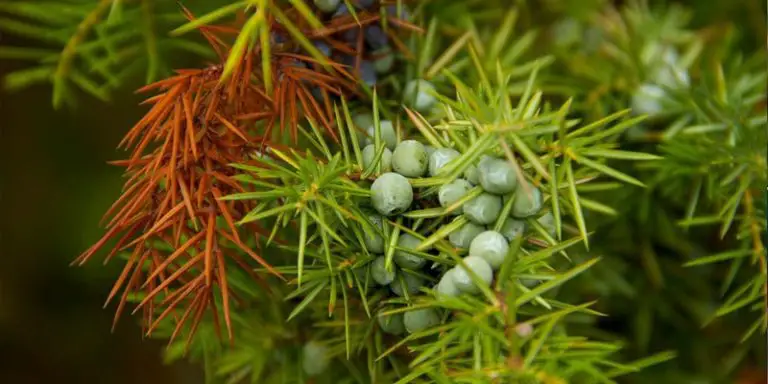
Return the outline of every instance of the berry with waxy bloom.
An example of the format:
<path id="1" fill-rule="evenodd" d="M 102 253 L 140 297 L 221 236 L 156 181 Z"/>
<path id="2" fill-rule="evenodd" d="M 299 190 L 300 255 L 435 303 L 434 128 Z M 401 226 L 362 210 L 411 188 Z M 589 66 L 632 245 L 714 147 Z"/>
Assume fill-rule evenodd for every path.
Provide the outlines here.
<path id="1" fill-rule="evenodd" d="M 497 219 L 502 207 L 502 197 L 488 193 L 482 193 L 482 194 L 464 203 L 463 208 L 464 215 L 470 220 L 476 224 L 485 225 L 491 224 Z"/>
<path id="2" fill-rule="evenodd" d="M 493 278 L 493 271 L 491 267 L 485 259 L 475 256 L 466 256 L 463 260 L 467 268 L 480 278 L 480 282 L 487 286 L 489 286 Z M 457 265 L 452 277 L 454 284 L 461 292 L 473 294 L 480 291 L 479 287 L 475 284 L 464 266 L 460 265 Z"/>
<path id="3" fill-rule="evenodd" d="M 371 184 L 371 199 L 373 207 L 382 215 L 387 216 L 391 216 L 405 212 L 410 206 L 413 200 L 413 191 L 412 187 L 406 178 L 396 173 L 389 172 L 381 175 Z"/>
<path id="4" fill-rule="evenodd" d="M 415 270 L 421 268 L 426 262 L 426 260 L 418 255 L 414 254 L 410 252 L 397 249 L 394 254 L 394 261 L 399 267 Z M 400 248 L 412 250 L 416 248 L 421 242 L 421 240 L 410 234 L 406 233 L 401 233 L 398 239 L 398 247 Z"/>
<path id="5" fill-rule="evenodd" d="M 394 171 L 404 176 L 413 178 L 422 176 L 426 172 L 427 166 L 427 154 L 423 144 L 414 140 L 407 140 L 398 144 L 392 155 L 392 167 Z"/>
<path id="6" fill-rule="evenodd" d="M 469 255 L 480 257 L 487 261 L 490 266 L 495 270 L 501 267 L 506 257 L 509 250 L 509 245 L 505 237 L 501 233 L 490 230 L 482 233 L 473 239 L 470 245 L 469 251 Z"/>
<path id="7" fill-rule="evenodd" d="M 440 317 L 437 311 L 431 307 L 407 312 L 405 312 L 403 320 L 405 328 L 409 333 L 414 333 L 431 328 L 440 324 Z"/>
<path id="8" fill-rule="evenodd" d="M 469 248 L 471 242 L 476 236 L 485 231 L 485 227 L 472 222 L 468 222 L 468 223 L 461 227 L 461 228 L 450 233 L 448 237 L 450 243 L 454 246 L 458 248 Z"/>

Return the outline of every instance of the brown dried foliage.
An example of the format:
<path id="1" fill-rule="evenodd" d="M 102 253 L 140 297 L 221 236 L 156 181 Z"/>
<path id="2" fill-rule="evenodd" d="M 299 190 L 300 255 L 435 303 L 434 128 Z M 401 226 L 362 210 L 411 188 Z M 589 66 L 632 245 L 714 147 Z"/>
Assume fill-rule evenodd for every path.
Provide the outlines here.
<path id="1" fill-rule="evenodd" d="M 269 94 L 263 86 L 259 46 L 246 54 L 230 77 L 223 81 L 222 68 L 230 48 L 226 42 L 240 30 L 230 26 L 206 26 L 198 29 L 219 55 L 219 63 L 204 69 L 177 70 L 177 75 L 142 88 L 139 92 L 158 92 L 143 103 L 151 106 L 146 115 L 127 133 L 119 147 L 132 150 L 129 159 L 111 163 L 126 168 L 127 179 L 121 195 L 104 216 L 107 229 L 102 238 L 77 258 L 72 264 L 83 265 L 111 241 L 117 241 L 103 261 L 108 263 L 119 251 L 131 251 L 128 260 L 108 296 L 107 304 L 118 297 L 113 329 L 132 294 L 138 294 L 142 299 L 132 313 L 143 312 L 142 324 L 149 336 L 164 319 L 171 316 L 176 325 L 170 341 L 174 340 L 185 326 L 189 325 L 187 342 L 191 341 L 203 316 L 209 311 L 218 330 L 222 313 L 229 340 L 234 340 L 230 312 L 233 301 L 242 301 L 227 283 L 227 268 L 240 267 L 267 289 L 265 275 L 252 272 L 257 265 L 282 280 L 282 275 L 261 256 L 258 243 L 255 250 L 246 245 L 246 236 L 269 236 L 256 222 L 239 226 L 235 223 L 254 207 L 251 201 L 224 201 L 221 196 L 246 191 L 233 177 L 235 173 L 230 164 L 248 162 L 255 150 L 281 146 L 271 137 L 289 134 L 295 143 L 298 136 L 297 126 L 304 119 L 311 119 L 323 127 L 332 138 L 336 139 L 330 95 L 357 95 L 357 81 L 343 65 L 334 63 L 332 72 L 322 69 L 312 58 L 278 50 L 272 52 L 273 89 Z M 336 49 L 362 57 L 361 51 L 331 38 L 332 34 L 359 26 L 342 20 L 321 31 L 307 31 L 307 35 L 325 39 Z M 378 21 L 379 15 L 360 14 L 361 24 Z M 319 88 L 324 95 L 322 103 L 312 96 L 310 86 Z M 297 60 L 313 63 L 309 69 L 295 66 Z M 160 249 L 157 242 L 171 248 L 171 253 Z M 195 19 L 188 10 L 183 9 L 189 20 Z M 272 24 L 278 32 L 280 25 Z"/>

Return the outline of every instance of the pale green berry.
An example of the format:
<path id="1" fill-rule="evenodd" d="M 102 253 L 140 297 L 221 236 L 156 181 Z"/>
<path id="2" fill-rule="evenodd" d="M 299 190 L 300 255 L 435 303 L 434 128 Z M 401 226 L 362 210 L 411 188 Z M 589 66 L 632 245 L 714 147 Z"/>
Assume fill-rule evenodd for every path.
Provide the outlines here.
<path id="1" fill-rule="evenodd" d="M 476 236 L 485 231 L 485 227 L 479 225 L 472 222 L 469 222 L 463 226 L 459 229 L 452 232 L 448 235 L 449 242 L 454 246 L 458 248 L 469 248 L 471 242 Z"/>
<path id="2" fill-rule="evenodd" d="M 318 7 L 318 9 L 324 12 L 329 13 L 336 11 L 340 4 L 341 0 L 314 0 L 314 4 Z"/>
<path id="3" fill-rule="evenodd" d="M 507 159 L 491 159 L 480 163 L 478 167 L 479 173 L 479 182 L 485 191 L 490 193 L 502 195 L 514 191 L 517 185 L 517 177 L 514 168 Z"/>
<path id="4" fill-rule="evenodd" d="M 442 276 L 435 289 L 436 293 L 439 298 L 444 297 L 455 297 L 460 295 L 461 293 L 456 286 L 453 280 L 452 274 L 454 273 L 455 269 L 451 269 Z"/>
<path id="5" fill-rule="evenodd" d="M 410 295 L 414 295 L 419 293 L 419 288 L 424 285 L 424 280 L 420 277 L 407 273 L 402 273 L 403 279 L 405 283 L 406 292 Z M 401 282 L 399 278 L 390 284 L 390 290 L 398 296 L 404 296 L 403 287 Z"/>
<path id="6" fill-rule="evenodd" d="M 374 63 L 374 67 L 377 73 L 381 74 L 389 72 L 392 68 L 394 63 L 395 57 L 390 46 L 386 46 L 373 51 L 373 54 L 375 58 Z"/>
<path id="7" fill-rule="evenodd" d="M 375 158 L 376 150 L 375 145 L 371 144 L 364 147 L 362 153 L 364 169 L 368 169 L 371 165 Z M 392 152 L 388 148 L 384 148 L 381 156 L 379 161 L 381 165 L 381 172 L 387 172 L 391 171 Z"/>
<path id="8" fill-rule="evenodd" d="M 656 43 L 651 43 L 645 47 L 641 53 L 641 59 L 645 64 L 649 66 L 648 70 L 650 82 L 663 87 L 676 88 L 680 86 L 688 86 L 690 82 L 689 76 L 687 70 L 680 65 L 680 60 L 678 52 L 673 46 L 669 46 Z"/>
<path id="9" fill-rule="evenodd" d="M 537 219 L 537 222 L 542 225 L 549 234 L 554 237 L 556 233 L 556 230 L 554 221 L 554 217 L 551 212 L 547 212 L 546 214 Z"/>
<path id="10" fill-rule="evenodd" d="M 633 113 L 640 115 L 655 115 L 661 113 L 664 108 L 662 104 L 666 95 L 665 89 L 653 84 L 642 84 L 635 92 L 632 97 L 631 106 Z"/>
<path id="11" fill-rule="evenodd" d="M 371 199 L 373 207 L 381 214 L 385 216 L 390 216 L 402 213 L 409 208 L 413 200 L 413 191 L 412 187 L 406 178 L 399 174 L 398 173 L 385 173 L 378 177 L 371 185 Z"/>
<path id="12" fill-rule="evenodd" d="M 470 220 L 476 224 L 485 225 L 492 223 L 497 219 L 502 207 L 502 200 L 500 196 L 495 195 L 488 193 L 483 193 L 477 197 L 466 202 L 463 206 L 464 215 Z"/>
<path id="13" fill-rule="evenodd" d="M 329 359 L 327 347 L 315 341 L 311 341 L 303 346 L 303 357 L 302 362 L 303 368 L 306 374 L 312 376 L 323 373 L 329 364 Z"/>
<path id="14" fill-rule="evenodd" d="M 429 157 L 429 174 L 432 176 L 436 176 L 440 170 L 442 168 L 448 163 L 452 160 L 459 157 L 460 153 L 456 150 L 451 148 L 437 148 Z"/>
<path id="15" fill-rule="evenodd" d="M 525 230 L 525 222 L 511 218 L 507 218 L 504 222 L 500 231 L 503 236 L 510 242 L 519 237 L 522 236 Z"/>
<path id="16" fill-rule="evenodd" d="M 479 277 L 481 282 L 486 286 L 489 286 L 493 278 L 493 271 L 491 267 L 485 259 L 475 256 L 466 256 L 463 260 L 469 270 Z M 480 291 L 479 287 L 475 285 L 467 270 L 462 265 L 457 265 L 455 270 L 451 276 L 455 286 L 462 292 L 472 294 Z"/>
<path id="17" fill-rule="evenodd" d="M 387 148 L 391 150 L 394 150 L 397 144 L 397 137 L 396 132 L 393 125 L 391 121 L 386 120 L 382 120 L 380 123 L 380 128 L 381 138 Z M 375 127 L 372 122 L 367 129 L 368 137 L 366 144 L 370 144 L 375 143 Z"/>
<path id="18" fill-rule="evenodd" d="M 365 112 L 355 114 L 352 118 L 354 125 L 364 132 L 357 130 L 355 131 L 360 147 L 365 147 L 368 143 L 368 137 L 365 133 L 368 127 L 372 126 L 374 123 L 372 114 Z"/>
<path id="19" fill-rule="evenodd" d="M 428 113 L 435 104 L 436 100 L 432 93 L 435 89 L 434 85 L 428 81 L 420 79 L 416 79 L 407 83 L 404 91 L 406 104 L 422 113 Z"/>
<path id="20" fill-rule="evenodd" d="M 415 254 L 397 249 L 394 254 L 394 262 L 399 266 L 403 268 L 415 270 L 422 267 L 426 262 L 426 260 Z M 398 248 L 414 250 L 422 241 L 414 236 L 406 233 L 401 233 L 398 239 Z"/>
<path id="21" fill-rule="evenodd" d="M 523 188 L 518 188 L 516 192 L 511 213 L 513 217 L 521 218 L 525 218 L 538 213 L 542 206 L 542 196 L 539 189 L 531 186 L 527 191 Z"/>
<path id="22" fill-rule="evenodd" d="M 467 181 L 463 179 L 457 179 L 450 183 L 442 185 L 438 191 L 438 199 L 442 207 L 447 208 L 462 198 L 472 189 L 472 185 Z M 456 215 L 463 213 L 462 212 L 462 207 L 460 207 L 451 212 Z"/>
<path id="23" fill-rule="evenodd" d="M 436 148 L 430 145 L 425 145 L 425 149 L 427 153 L 429 159 L 429 156 L 430 158 L 432 154 L 436 149 Z"/>
<path id="24" fill-rule="evenodd" d="M 500 268 L 506 258 L 509 248 L 508 240 L 500 233 L 495 231 L 485 231 L 477 236 L 470 244 L 469 255 L 480 257 L 487 261 L 493 270 Z"/>
<path id="25" fill-rule="evenodd" d="M 380 234 L 376 232 L 365 230 L 365 234 L 363 238 L 367 250 L 372 253 L 383 253 L 385 248 L 384 240 Z M 383 230 L 383 222 L 381 216 L 377 215 L 370 215 L 368 218 L 371 224 L 381 230 Z"/>
<path id="26" fill-rule="evenodd" d="M 440 317 L 437 311 L 431 307 L 407 312 L 405 312 L 403 320 L 405 328 L 409 333 L 416 333 L 431 328 L 440 324 Z"/>
<path id="27" fill-rule="evenodd" d="M 403 314 L 399 313 L 397 314 L 387 315 L 383 315 L 377 316 L 377 320 L 379 325 L 384 332 L 390 334 L 395 335 L 399 335 L 405 332 L 405 329 L 403 321 Z"/>
<path id="28" fill-rule="evenodd" d="M 391 283 L 396 277 L 396 272 L 395 265 L 391 266 L 391 271 L 388 271 L 385 266 L 386 260 L 386 256 L 381 256 L 376 258 L 373 262 L 371 266 L 371 276 L 378 284 L 383 285 L 387 285 Z"/>
<path id="29" fill-rule="evenodd" d="M 468 181 L 474 185 L 480 184 L 479 183 L 479 171 L 476 165 L 470 165 L 464 172 L 464 178 Z"/>
<path id="30" fill-rule="evenodd" d="M 373 117 L 371 113 L 364 112 L 355 114 L 352 118 L 354 125 L 362 129 L 366 129 L 370 126 L 373 125 L 374 121 Z"/>
<path id="31" fill-rule="evenodd" d="M 477 165 L 478 170 L 486 164 L 492 161 L 493 160 L 499 160 L 497 159 L 499 158 L 488 155 L 482 155 L 480 159 L 478 160 Z M 479 178 L 479 173 L 478 176 Z"/>
<path id="32" fill-rule="evenodd" d="M 427 154 L 423 144 L 414 140 L 407 140 L 398 144 L 392 155 L 392 167 L 394 171 L 404 176 L 413 178 L 422 176 L 426 172 L 428 163 Z"/>

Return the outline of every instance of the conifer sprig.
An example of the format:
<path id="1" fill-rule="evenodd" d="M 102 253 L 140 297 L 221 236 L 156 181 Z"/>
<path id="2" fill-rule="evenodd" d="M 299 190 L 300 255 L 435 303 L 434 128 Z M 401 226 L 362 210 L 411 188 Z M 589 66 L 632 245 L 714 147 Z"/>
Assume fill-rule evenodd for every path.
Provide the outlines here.
<path id="1" fill-rule="evenodd" d="M 0 46 L 0 58 L 33 60 L 37 65 L 9 74 L 5 79 L 5 89 L 18 90 L 35 84 L 49 82 L 53 85 L 53 105 L 58 108 L 66 104 L 73 105 L 77 97 L 77 91 L 85 92 L 102 101 L 108 101 L 115 90 L 122 86 L 132 76 L 143 71 L 148 83 L 170 74 L 171 63 L 167 61 L 172 55 L 161 57 L 160 52 L 190 53 L 211 59 L 212 50 L 194 40 L 169 38 L 166 34 L 172 26 L 184 20 L 176 7 L 147 0 L 129 2 L 108 0 L 87 2 L 52 1 L 48 2 L 7 2 L 0 5 L 0 13 L 5 14 L 0 23 L 0 29 L 23 38 L 30 38 L 52 46 L 47 48 L 32 48 L 12 46 Z"/>

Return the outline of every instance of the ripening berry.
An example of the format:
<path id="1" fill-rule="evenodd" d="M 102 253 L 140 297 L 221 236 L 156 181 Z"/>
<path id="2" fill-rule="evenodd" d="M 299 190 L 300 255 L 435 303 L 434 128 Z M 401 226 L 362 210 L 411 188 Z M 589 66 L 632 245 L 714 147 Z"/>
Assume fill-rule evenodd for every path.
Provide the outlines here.
<path id="1" fill-rule="evenodd" d="M 380 327 L 384 332 L 389 334 L 396 335 L 400 335 L 404 333 L 405 329 L 403 321 L 403 313 L 396 313 L 398 314 L 386 315 L 381 315 L 377 316 L 377 320 Z"/>
<path id="2" fill-rule="evenodd" d="M 388 37 L 385 31 L 378 25 L 375 24 L 367 26 L 364 33 L 366 41 L 371 48 L 376 49 L 382 48 L 388 44 Z"/>
<path id="3" fill-rule="evenodd" d="M 342 37 L 347 43 L 356 44 L 360 35 L 361 28 L 359 27 L 353 27 L 348 29 L 343 32 Z"/>
<path id="4" fill-rule="evenodd" d="M 339 6 L 341 2 L 341 0 L 314 0 L 314 4 L 316 5 L 318 9 L 324 12 L 328 13 L 336 11 Z"/>
<path id="5" fill-rule="evenodd" d="M 374 280 L 375 281 L 382 286 L 390 284 L 395 279 L 396 275 L 396 270 L 394 264 L 390 272 L 385 268 L 386 258 L 385 256 L 381 256 L 376 258 L 373 262 L 371 266 L 371 275 Z"/>
<path id="6" fill-rule="evenodd" d="M 415 254 L 401 250 L 396 250 L 394 254 L 394 262 L 402 268 L 414 270 L 421 268 L 426 262 L 426 260 Z M 399 235 L 397 246 L 400 248 L 414 250 L 422 241 L 414 236 L 407 233 L 403 233 Z"/>
<path id="7" fill-rule="evenodd" d="M 511 218 L 507 218 L 503 224 L 500 233 L 510 242 L 519 237 L 522 236 L 525 230 L 525 222 Z"/>
<path id="8" fill-rule="evenodd" d="M 471 242 L 469 250 L 469 255 L 483 258 L 490 265 L 493 270 L 500 268 L 504 261 L 509 250 L 509 244 L 505 237 L 500 233 L 495 231 L 489 230 L 480 234 Z"/>
<path id="9" fill-rule="evenodd" d="M 369 169 L 374 160 L 376 153 L 376 149 L 373 144 L 369 144 L 364 148 L 362 152 L 363 162 L 364 169 Z M 392 152 L 388 148 L 384 148 L 381 156 L 379 160 L 381 167 L 381 172 L 387 172 L 391 171 Z"/>
<path id="10" fill-rule="evenodd" d="M 375 2 L 375 0 L 357 0 L 357 7 L 364 8 L 368 8 L 372 7 Z"/>
<path id="11" fill-rule="evenodd" d="M 407 83 L 404 90 L 404 98 L 407 105 L 420 112 L 425 113 L 429 112 L 436 102 L 436 99 L 433 93 L 435 89 L 434 85 L 428 81 L 420 79 L 415 79 Z"/>
<path id="12" fill-rule="evenodd" d="M 404 5 L 401 8 L 400 13 L 397 12 L 397 5 L 388 5 L 385 10 L 388 16 L 397 18 L 403 20 L 407 20 L 410 16 L 409 12 L 408 11 Z"/>
<path id="13" fill-rule="evenodd" d="M 450 233 L 448 237 L 450 243 L 454 246 L 458 248 L 469 248 L 471 242 L 476 236 L 485 231 L 485 227 L 471 222 L 469 222 L 463 226 L 459 229 Z"/>
<path id="14" fill-rule="evenodd" d="M 452 182 L 441 186 L 438 191 L 438 199 L 442 207 L 447 208 L 455 203 L 465 196 L 473 187 L 469 182 L 463 179 L 457 179 Z M 462 207 L 460 207 L 451 212 L 456 215 L 457 215 L 462 213 Z"/>
<path id="15" fill-rule="evenodd" d="M 323 55 L 327 57 L 330 56 L 331 52 L 331 48 L 328 44 L 323 41 L 318 40 L 318 41 L 313 42 L 313 44 Z"/>
<path id="16" fill-rule="evenodd" d="M 426 172 L 428 163 L 427 154 L 423 144 L 414 140 L 405 140 L 397 145 L 392 155 L 392 167 L 394 171 L 404 176 L 414 178 L 422 176 Z"/>
<path id="17" fill-rule="evenodd" d="M 405 283 L 406 291 L 409 295 L 414 295 L 419 293 L 419 288 L 424 286 L 424 280 L 420 277 L 407 273 L 402 273 L 403 279 Z M 390 284 L 390 290 L 398 296 L 404 296 L 403 287 L 401 282 L 399 278 Z"/>
<path id="18" fill-rule="evenodd" d="M 479 171 L 476 165 L 471 165 L 467 167 L 467 168 L 464 172 L 464 178 L 472 184 L 476 186 L 479 182 Z"/>
<path id="19" fill-rule="evenodd" d="M 286 43 L 288 40 L 285 36 L 279 33 L 275 32 L 270 32 L 270 43 L 273 45 L 278 45 Z"/>
<path id="20" fill-rule="evenodd" d="M 454 149 L 450 148 L 436 148 L 429 157 L 429 174 L 432 176 L 436 176 L 439 171 L 448 163 L 453 160 L 457 158 L 461 155 L 459 152 Z"/>
<path id="21" fill-rule="evenodd" d="M 369 252 L 379 254 L 384 252 L 385 248 L 385 243 L 383 238 L 379 233 L 373 232 L 366 230 L 363 237 L 366 248 Z M 381 230 L 383 230 L 383 222 L 381 216 L 377 215 L 370 215 L 368 218 L 371 224 Z"/>
<path id="22" fill-rule="evenodd" d="M 379 74 L 387 73 L 392 69 L 395 60 L 395 56 L 389 46 L 385 46 L 372 52 L 374 59 L 374 63 L 373 61 L 375 71 Z"/>
<path id="23" fill-rule="evenodd" d="M 664 89 L 656 85 L 650 84 L 642 84 L 635 92 L 632 97 L 631 103 L 631 107 L 634 113 L 640 115 L 655 115 L 661 113 L 663 110 L 662 102 L 666 95 Z"/>
<path id="24" fill-rule="evenodd" d="M 460 295 L 461 293 L 454 283 L 453 279 L 452 274 L 455 273 L 455 269 L 450 269 L 444 274 L 438 283 L 435 289 L 438 298 L 447 297 L 455 297 Z"/>
<path id="25" fill-rule="evenodd" d="M 347 4 L 340 4 L 336 10 L 333 14 L 332 17 L 336 18 L 337 17 L 345 16 L 349 14 L 349 10 L 346 5 Z"/>
<path id="26" fill-rule="evenodd" d="M 501 195 L 514 191 L 517 185 L 517 177 L 514 168 L 507 159 L 490 159 L 481 162 L 478 167 L 479 173 L 479 182 L 485 191 L 491 193 Z"/>
<path id="27" fill-rule="evenodd" d="M 406 211 L 410 206 L 413 200 L 413 191 L 412 187 L 406 178 L 396 173 L 389 172 L 381 175 L 371 184 L 371 199 L 373 207 L 381 214 L 385 216 L 392 216 Z"/>
<path id="28" fill-rule="evenodd" d="M 414 333 L 425 330 L 440 324 L 440 317 L 437 311 L 431 307 L 417 310 L 405 312 L 403 320 L 405 328 L 409 333 Z"/>
<path id="29" fill-rule="evenodd" d="M 478 276 L 483 284 L 489 286 L 493 278 L 493 271 L 491 267 L 485 259 L 475 256 L 466 256 L 463 260 L 467 267 Z M 454 284 L 461 292 L 473 294 L 473 293 L 477 293 L 481 290 L 473 283 L 472 279 L 467 271 L 463 266 L 457 265 L 452 277 Z"/>
<path id="30" fill-rule="evenodd" d="M 525 218 L 538 213 L 542 206 L 542 196 L 540 191 L 538 188 L 531 186 L 527 191 L 523 188 L 518 188 L 515 194 L 512 210 L 511 212 L 512 216 L 519 218 Z"/>
<path id="31" fill-rule="evenodd" d="M 329 364 L 329 359 L 327 347 L 315 341 L 311 341 L 304 345 L 302 362 L 303 368 L 306 374 L 312 376 L 323 373 Z"/>
<path id="32" fill-rule="evenodd" d="M 492 223 L 497 219 L 502 207 L 502 200 L 500 196 L 495 195 L 488 193 L 483 193 L 475 198 L 470 200 L 463 205 L 463 211 L 465 216 L 474 223 L 482 225 L 487 225 Z"/>
<path id="33" fill-rule="evenodd" d="M 387 148 L 391 150 L 394 150 L 397 144 L 397 136 L 393 125 L 391 121 L 387 120 L 381 120 L 380 123 L 380 128 L 381 138 Z M 375 128 L 373 122 L 367 127 L 368 138 L 365 144 L 370 144 L 375 143 Z"/>
<path id="34" fill-rule="evenodd" d="M 360 76 L 364 83 L 371 87 L 375 85 L 377 81 L 377 73 L 372 62 L 366 60 L 362 60 L 360 64 Z"/>

